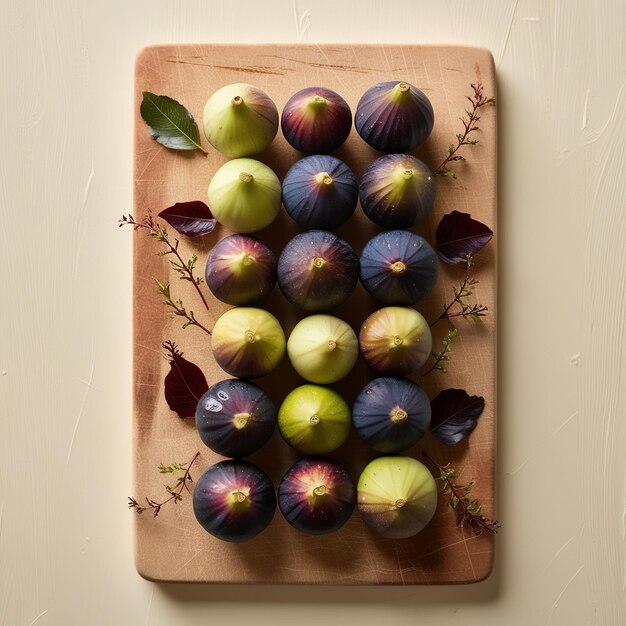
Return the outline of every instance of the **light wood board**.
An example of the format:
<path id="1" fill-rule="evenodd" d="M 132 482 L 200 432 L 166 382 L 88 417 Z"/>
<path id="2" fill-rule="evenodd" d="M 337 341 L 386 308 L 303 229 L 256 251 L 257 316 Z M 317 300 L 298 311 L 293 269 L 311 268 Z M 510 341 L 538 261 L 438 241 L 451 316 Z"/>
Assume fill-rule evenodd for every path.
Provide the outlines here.
<path id="1" fill-rule="evenodd" d="M 483 48 L 451 46 L 385 45 L 214 45 L 153 46 L 142 50 L 137 57 L 135 81 L 135 184 L 134 215 L 139 221 L 150 208 L 155 214 L 177 202 L 205 198 L 210 177 L 226 159 L 203 141 L 209 155 L 174 153 L 152 140 L 138 112 L 143 90 L 176 98 L 191 111 L 201 127 L 203 105 L 211 93 L 227 83 L 248 82 L 264 89 L 281 110 L 289 97 L 302 87 L 317 85 L 334 89 L 347 100 L 353 111 L 362 92 L 378 81 L 401 79 L 416 85 L 430 97 L 436 116 L 432 136 L 414 153 L 434 169 L 459 131 L 472 82 L 481 81 L 488 96 L 495 95 L 495 72 L 491 54 Z M 290 528 L 278 511 L 271 525 L 255 539 L 240 545 L 219 541 L 204 531 L 195 520 L 189 493 L 180 504 L 164 507 L 156 520 L 148 513 L 134 516 L 135 560 L 138 572 L 149 580 L 191 582 L 359 584 L 422 584 L 475 582 L 491 573 L 495 539 L 487 533 L 477 536 L 459 528 L 442 495 L 434 519 L 424 531 L 409 540 L 388 540 L 371 533 L 356 513 L 338 533 L 310 537 Z M 210 385 L 226 377 L 212 359 L 209 337 L 196 328 L 181 329 L 180 318 L 171 320 L 153 279 L 172 282 L 172 291 L 209 328 L 227 307 L 213 298 L 203 284 L 210 307 L 206 312 L 192 286 L 171 272 L 166 258 L 155 256 L 159 245 L 139 230 L 134 236 L 134 412 L 133 416 L 134 496 L 159 499 L 169 476 L 158 473 L 157 465 L 188 461 L 196 451 L 202 452 L 194 467 L 194 478 L 220 458 L 202 444 L 192 419 L 182 421 L 167 408 L 162 382 L 169 368 L 160 344 L 173 339 L 188 358 L 201 367 Z M 485 398 L 485 409 L 470 437 L 456 446 L 442 446 L 429 434 L 407 454 L 419 458 L 422 448 L 442 464 L 449 462 L 458 470 L 460 482 L 475 481 L 474 493 L 487 516 L 495 516 L 496 368 L 496 237 L 476 258 L 476 299 L 490 310 L 480 323 L 460 319 L 447 374 L 434 372 L 419 381 L 432 399 L 442 388 L 458 387 Z M 437 178 L 437 199 L 431 215 L 414 229 L 432 242 L 440 217 L 453 210 L 467 212 L 496 231 L 496 108 L 483 109 L 477 146 L 464 147 L 468 162 L 453 164 L 458 180 Z M 263 468 L 277 484 L 288 467 L 300 457 L 275 434 L 268 444 L 249 459 Z M 437 287 L 416 307 L 430 320 L 437 316 L 463 274 L 462 268 L 441 265 Z M 352 432 L 346 443 L 329 456 L 345 463 L 355 480 L 374 454 Z M 285 359 L 275 372 L 258 380 L 278 406 L 289 391 L 302 382 Z M 359 175 L 380 154 L 366 146 L 353 129 L 347 142 L 335 153 Z M 337 230 L 358 252 L 379 229 L 366 219 L 359 208 L 349 222 Z M 285 142 L 280 133 L 269 149 L 259 157 L 282 177 L 300 155 Z M 376 305 L 359 286 L 353 296 L 334 312 L 357 328 Z M 298 230 L 284 210 L 274 224 L 257 235 L 277 253 Z M 180 237 L 182 255 L 198 254 L 200 276 L 210 248 L 228 232 L 219 226 L 211 235 L 193 240 Z M 286 302 L 277 287 L 262 305 L 277 315 L 287 334 L 303 315 Z M 350 403 L 372 374 L 360 360 L 348 378 L 334 386 Z M 447 326 L 443 322 L 433 329 L 434 348 L 438 350 Z"/>

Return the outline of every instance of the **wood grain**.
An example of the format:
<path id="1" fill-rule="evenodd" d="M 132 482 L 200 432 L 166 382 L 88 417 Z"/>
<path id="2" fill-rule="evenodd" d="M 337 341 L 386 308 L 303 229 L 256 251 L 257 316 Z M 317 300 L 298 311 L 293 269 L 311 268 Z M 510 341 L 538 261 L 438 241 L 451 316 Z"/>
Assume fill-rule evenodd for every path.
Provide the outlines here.
<path id="1" fill-rule="evenodd" d="M 290 95 L 302 87 L 318 84 L 338 91 L 354 109 L 361 94 L 376 81 L 406 79 L 424 91 L 433 103 L 437 123 L 430 139 L 414 153 L 435 168 L 458 131 L 472 81 L 481 80 L 488 95 L 495 94 L 495 72 L 490 52 L 480 48 L 449 46 L 186 45 L 149 47 L 137 56 L 135 82 L 135 217 L 141 219 L 149 208 L 155 213 L 176 202 L 204 198 L 212 174 L 226 159 L 214 151 L 185 155 L 168 151 L 151 139 L 138 113 L 142 90 L 179 99 L 200 121 L 205 100 L 215 89 L 230 82 L 250 82 L 264 89 L 281 109 Z M 155 521 L 149 514 L 135 517 L 135 563 L 140 574 L 150 580 L 192 582 L 406 584 L 461 583 L 481 580 L 491 572 L 495 538 L 486 534 L 476 537 L 457 528 L 443 496 L 433 522 L 418 536 L 401 542 L 373 536 L 356 514 L 344 528 L 330 536 L 308 537 L 290 528 L 278 512 L 268 530 L 246 544 L 229 544 L 212 538 L 195 521 L 189 495 L 181 504 L 164 509 Z M 160 345 L 165 340 L 175 340 L 187 357 L 202 367 L 210 384 L 226 377 L 213 361 L 208 336 L 192 326 L 182 331 L 179 320 L 170 320 L 152 279 L 171 280 L 173 290 L 208 328 L 228 306 L 209 298 L 210 309 L 206 312 L 191 286 L 170 275 L 167 260 L 155 255 L 156 243 L 138 231 L 134 249 L 134 495 L 156 497 L 162 492 L 163 476 L 156 471 L 159 464 L 186 460 L 200 450 L 195 476 L 220 458 L 203 446 L 190 419 L 183 423 L 167 408 L 161 383 L 169 367 Z M 451 462 L 459 471 L 461 481 L 476 480 L 475 495 L 483 504 L 485 515 L 494 516 L 496 348 L 496 237 L 477 259 L 477 299 L 490 310 L 482 323 L 460 320 L 447 375 L 433 373 L 420 381 L 431 398 L 444 387 L 463 387 L 471 394 L 485 396 L 486 408 L 469 440 L 453 447 L 442 446 L 429 436 L 407 454 L 418 457 L 422 447 L 441 463 Z M 458 180 L 438 179 L 438 197 L 432 214 L 415 230 L 431 241 L 440 216 L 456 208 L 496 228 L 496 110 L 488 109 L 481 119 L 480 145 L 468 148 L 469 162 L 457 164 Z M 298 457 L 276 434 L 268 445 L 250 459 L 267 471 L 275 483 Z M 438 285 L 417 308 L 430 320 L 435 318 L 462 274 L 461 269 L 442 266 Z M 277 371 L 259 380 L 277 405 L 300 381 L 285 360 Z M 359 175 L 378 154 L 364 144 L 353 129 L 347 143 L 336 152 Z M 331 456 L 346 463 L 355 481 L 367 461 L 375 456 L 353 435 Z M 258 158 L 272 167 L 281 179 L 298 155 L 279 135 L 270 148 Z M 336 232 L 350 241 L 357 252 L 377 230 L 358 209 L 353 218 Z M 359 287 L 350 300 L 335 311 L 357 328 L 376 305 Z M 271 227 L 258 234 L 276 253 L 298 231 L 284 211 Z M 287 334 L 302 315 L 289 306 L 276 289 L 263 305 L 277 314 Z M 180 241 L 183 254 L 197 253 L 201 269 L 213 244 L 228 232 L 219 228 L 208 237 Z M 361 362 L 347 379 L 333 386 L 350 402 L 371 375 Z M 437 325 L 434 334 L 435 346 L 445 332 L 445 324 Z"/>

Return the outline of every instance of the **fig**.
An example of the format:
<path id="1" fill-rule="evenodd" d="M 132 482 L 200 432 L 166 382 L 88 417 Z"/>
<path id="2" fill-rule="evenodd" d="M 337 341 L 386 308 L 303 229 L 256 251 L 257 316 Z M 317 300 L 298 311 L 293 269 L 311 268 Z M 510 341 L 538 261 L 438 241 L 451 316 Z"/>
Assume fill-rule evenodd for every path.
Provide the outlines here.
<path id="1" fill-rule="evenodd" d="M 336 317 L 325 314 L 317 314 L 302 319 L 294 328 L 289 337 L 287 344 L 287 351 L 291 364 L 300 376 L 310 382 L 321 384 L 328 384 L 336 382 L 345 377 L 352 369 L 358 357 L 358 341 L 356 335 L 350 326 L 344 321 Z"/>
<path id="2" fill-rule="evenodd" d="M 279 117 L 276 106 L 266 93 L 257 87 L 243 83 L 237 83 L 224 86 L 211 95 L 205 105 L 203 115 L 204 132 L 209 143 L 221 153 L 231 158 L 246 157 L 262 152 L 270 145 L 277 133 Z"/>
<path id="3" fill-rule="evenodd" d="M 348 472 L 341 464 L 326 458 L 305 458 L 294 464 L 286 473 L 279 484 L 278 491 L 278 507 L 289 524 L 298 530 L 306 533 L 319 535 L 334 532 L 343 526 L 353 513 L 356 501 L 356 490 Z"/>
<path id="4" fill-rule="evenodd" d="M 195 422 L 200 438 L 211 450 L 223 456 L 238 458 L 247 456 L 260 449 L 271 437 L 277 421 L 277 410 L 265 392 L 253 382 L 236 379 L 227 379 L 212 385 L 199 400 L 195 415 Z"/>
<path id="5" fill-rule="evenodd" d="M 411 227 L 428 214 L 433 205 L 435 197 L 435 182 L 429 169 L 422 161 L 410 155 L 402 154 L 390 154 L 378 158 L 367 167 L 362 177 L 359 189 L 359 194 L 363 211 L 370 220 L 386 229 L 403 229 Z"/>
<path id="6" fill-rule="evenodd" d="M 229 304 L 240 305 L 250 304 L 262 298 L 270 292 L 276 283 L 276 259 L 271 249 L 255 238 L 247 235 L 233 234 L 219 241 L 214 247 L 208 257 L 205 272 L 205 280 L 211 292 L 220 300 Z"/>
<path id="7" fill-rule="evenodd" d="M 358 198 L 358 186 L 353 173 L 345 163 L 330 155 L 312 155 L 299 160 L 289 169 L 283 182 L 282 191 L 282 200 L 288 214 L 304 229 L 334 229 L 347 221 L 355 211 Z"/>
<path id="8" fill-rule="evenodd" d="M 384 456 L 373 460 L 365 468 L 359 478 L 357 486 L 358 509 L 364 522 L 376 532 L 387 538 L 398 539 L 410 537 L 421 531 L 433 517 L 437 506 L 437 488 L 434 478 L 426 467 L 416 459 L 399 456 Z"/>
<path id="9" fill-rule="evenodd" d="M 193 498 L 193 508 L 196 519 L 207 532 L 220 539 L 232 542 L 242 542 L 253 538 L 265 529 L 271 522 L 275 513 L 277 501 L 272 481 L 262 470 L 252 463 L 242 460 L 226 460 L 217 463 L 208 468 L 196 482 Z"/>
<path id="10" fill-rule="evenodd" d="M 429 398 L 419 385 L 408 379 L 381 377 L 371 381 L 360 391 L 353 405 L 352 422 L 359 436 L 373 449 L 385 453 L 396 453 L 411 447 L 425 434 L 429 427 L 431 416 L 431 408 Z"/>
<path id="11" fill-rule="evenodd" d="M 306 384 L 296 388 L 287 395 L 279 410 L 278 417 L 278 426 L 282 436 L 287 443 L 300 452 L 307 454 L 326 454 L 338 448 L 347 438 L 351 424 L 350 410 L 348 405 L 338 393 L 329 388 L 317 385 Z"/>
<path id="12" fill-rule="evenodd" d="M 426 295 L 435 286 L 437 279 L 437 255 L 425 239 L 409 231 L 403 230 L 394 230 L 380 233 L 367 242 L 360 256 L 360 279 L 363 286 L 374 298 L 386 304 L 397 304 L 412 305 Z"/>
<path id="13" fill-rule="evenodd" d="M 359 267 L 358 257 L 348 243 L 331 232 L 319 230 L 313 230 L 298 234 L 283 249 L 278 262 L 278 283 L 282 293 L 291 303 L 306 311 L 317 311 L 326 310 L 340 305 L 351 295 L 358 281 Z"/>
<path id="14" fill-rule="evenodd" d="M 327 154 L 332 152 L 344 143 L 350 132 L 352 125 L 352 114 L 348 104 L 340 95 L 330 89 L 319 87 L 311 87 L 300 90 L 287 101 L 281 116 L 281 127 L 283 134 L 290 145 L 297 150 L 309 154 Z"/>
<path id="15" fill-rule="evenodd" d="M 236 307 L 222 314 L 215 323 L 212 332 L 212 350 L 217 363 L 226 372 L 239 378 L 256 378 L 269 373 L 280 363 L 285 351 L 285 336 L 278 320 L 266 310 L 252 307 Z"/>
<path id="16" fill-rule="evenodd" d="M 426 140 L 432 131 L 434 123 L 434 113 L 430 100 L 421 90 L 406 82 L 389 81 L 376 84 L 364 92 L 357 105 L 355 115 L 355 128 L 363 140 L 375 149 L 388 153 L 406 152 L 415 148 Z"/>
<path id="17" fill-rule="evenodd" d="M 424 364 L 431 354 L 432 338 L 429 326 L 424 317 L 413 308 L 390 306 L 377 310 L 368 317 L 361 326 L 359 337 L 361 353 L 368 365 L 381 374 L 400 376 L 416 373 Z"/>
<path id="18" fill-rule="evenodd" d="M 278 177 L 268 166 L 256 160 L 247 158 L 238 158 L 227 162 L 218 169 L 211 180 L 208 189 L 208 202 L 214 217 L 220 224 L 240 233 L 249 233 L 263 229 L 275 220 L 281 207 L 281 186 Z"/>

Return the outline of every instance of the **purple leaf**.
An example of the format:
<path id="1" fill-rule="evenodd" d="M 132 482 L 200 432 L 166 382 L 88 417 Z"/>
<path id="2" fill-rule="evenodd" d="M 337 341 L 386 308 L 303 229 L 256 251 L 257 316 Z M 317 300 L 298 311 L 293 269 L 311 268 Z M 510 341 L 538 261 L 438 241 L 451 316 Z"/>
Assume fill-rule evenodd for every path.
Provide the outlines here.
<path id="1" fill-rule="evenodd" d="M 443 216 L 436 230 L 435 237 L 436 242 L 435 249 L 442 261 L 449 264 L 465 263 L 468 254 L 473 255 L 480 251 L 491 239 L 494 232 L 484 224 L 471 218 L 470 214 L 454 211 Z"/>
<path id="2" fill-rule="evenodd" d="M 178 414 L 181 419 L 195 416 L 196 406 L 201 396 L 209 389 L 205 376 L 197 365 L 183 358 L 175 343 L 167 341 L 161 346 L 167 351 L 167 357 L 170 361 L 170 370 L 164 379 L 165 389 L 165 398 L 170 409 Z"/>
<path id="3" fill-rule="evenodd" d="M 216 221 L 207 205 L 201 201 L 190 201 L 175 204 L 161 211 L 158 215 L 165 220 L 175 229 L 180 233 L 190 237 L 194 237 L 207 234 L 213 231 L 216 225 Z"/>
<path id="4" fill-rule="evenodd" d="M 455 444 L 461 441 L 475 428 L 477 420 L 483 411 L 485 404 L 484 398 L 479 396 L 469 396 L 464 389 L 444 389 L 431 402 L 431 416 L 430 431 L 442 444 Z"/>

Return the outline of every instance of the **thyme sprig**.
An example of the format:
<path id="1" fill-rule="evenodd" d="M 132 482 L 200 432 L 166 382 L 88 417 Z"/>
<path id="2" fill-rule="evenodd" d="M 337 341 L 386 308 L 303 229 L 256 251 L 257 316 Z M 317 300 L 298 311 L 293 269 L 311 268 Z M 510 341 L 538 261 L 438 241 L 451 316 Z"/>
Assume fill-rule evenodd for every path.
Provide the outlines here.
<path id="1" fill-rule="evenodd" d="M 158 466 L 159 472 L 163 474 L 174 474 L 182 472 L 182 475 L 178 476 L 174 487 L 164 483 L 164 489 L 170 496 L 159 502 L 145 496 L 146 505 L 142 505 L 133 497 L 128 496 L 128 508 L 134 508 L 139 515 L 147 510 L 153 510 L 153 517 L 157 517 L 162 507 L 170 502 L 178 503 L 183 499 L 182 494 L 184 490 L 191 493 L 188 483 L 193 482 L 190 472 L 192 466 L 201 453 L 197 451 L 189 462 L 183 464 L 175 462 L 167 466 L 161 465 Z"/>
<path id="2" fill-rule="evenodd" d="M 429 454 L 423 451 L 423 456 L 438 469 L 439 473 L 438 479 L 441 484 L 440 492 L 449 496 L 448 505 L 456 514 L 457 523 L 459 527 L 469 526 L 475 535 L 479 535 L 485 530 L 495 535 L 502 526 L 498 521 L 489 519 L 482 513 L 480 504 L 478 500 L 470 497 L 474 484 L 474 480 L 462 486 L 455 482 L 457 475 L 456 470 L 448 464 L 444 466 L 440 465 L 432 459 Z"/>
<path id="3" fill-rule="evenodd" d="M 469 303 L 465 299 L 475 294 L 473 288 L 480 282 L 472 276 L 472 268 L 474 263 L 472 254 L 466 256 L 466 265 L 464 277 L 460 282 L 458 287 L 453 285 L 454 299 L 443 305 L 443 311 L 440 316 L 430 323 L 431 328 L 436 325 L 439 321 L 456 317 L 468 318 L 474 321 L 478 321 L 480 317 L 486 316 L 489 307 L 476 303 Z M 452 310 L 455 305 L 459 305 L 456 310 Z"/>
<path id="4" fill-rule="evenodd" d="M 444 363 L 449 360 L 452 349 L 452 344 L 453 340 L 458 334 L 457 329 L 451 323 L 446 336 L 442 341 L 443 347 L 440 352 L 431 351 L 431 355 L 435 360 L 431 367 L 421 374 L 422 377 L 436 370 L 446 374 L 447 370 Z"/>
<path id="5" fill-rule="evenodd" d="M 183 323 L 182 328 L 184 329 L 191 325 L 197 326 L 211 337 L 212 332 L 197 320 L 192 310 L 187 310 L 180 298 L 174 299 L 171 294 L 169 282 L 165 283 L 155 278 L 154 281 L 159 292 L 163 295 L 164 299 L 163 303 L 174 310 L 171 313 L 172 318 L 177 317 L 182 317 L 187 321 Z"/>
<path id="6" fill-rule="evenodd" d="M 489 98 L 485 97 L 482 83 L 479 82 L 470 84 L 474 92 L 472 96 L 466 96 L 467 100 L 471 103 L 471 109 L 465 109 L 465 117 L 459 118 L 463 126 L 463 132 L 456 134 L 457 143 L 449 146 L 447 153 L 445 157 L 438 167 L 434 170 L 434 174 L 453 178 L 457 177 L 455 173 L 447 167 L 449 163 L 456 161 L 463 161 L 467 159 L 462 155 L 458 153 L 463 146 L 470 145 L 475 145 L 479 143 L 478 139 L 470 138 L 471 134 L 479 130 L 477 124 L 480 120 L 479 111 L 483 106 L 495 106 L 496 102 L 494 97 Z"/>
<path id="7" fill-rule="evenodd" d="M 180 275 L 180 279 L 188 281 L 193 284 L 205 307 L 208 311 L 208 304 L 200 288 L 204 278 L 193 275 L 198 259 L 197 255 L 193 254 L 190 259 L 185 261 L 178 250 L 179 242 L 177 238 L 170 240 L 167 229 L 154 219 L 149 209 L 143 221 L 137 222 L 131 214 L 127 216 L 123 215 L 119 222 L 119 226 L 130 225 L 136 230 L 142 228 L 147 230 L 150 237 L 161 243 L 165 244 L 165 249 L 158 252 L 158 256 L 169 256 L 173 257 L 168 259 L 174 271 Z"/>

